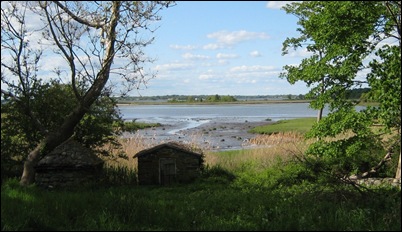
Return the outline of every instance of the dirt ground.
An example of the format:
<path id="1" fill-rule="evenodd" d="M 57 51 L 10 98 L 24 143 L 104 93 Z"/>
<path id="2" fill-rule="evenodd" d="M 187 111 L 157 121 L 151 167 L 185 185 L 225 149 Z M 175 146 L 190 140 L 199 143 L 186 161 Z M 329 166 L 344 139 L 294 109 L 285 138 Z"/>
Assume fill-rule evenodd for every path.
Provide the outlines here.
<path id="1" fill-rule="evenodd" d="M 197 145 L 200 148 L 204 150 L 223 150 L 240 149 L 249 147 L 248 141 L 257 135 L 247 132 L 254 127 L 271 123 L 266 121 L 250 122 L 246 121 L 242 122 L 228 122 L 212 119 L 207 122 L 195 127 L 187 128 L 185 122 L 180 123 L 173 125 L 163 125 L 160 127 L 150 128 L 138 131 L 136 135 L 148 140 L 153 141 L 154 144 L 158 144 L 171 141 L 189 143 Z"/>

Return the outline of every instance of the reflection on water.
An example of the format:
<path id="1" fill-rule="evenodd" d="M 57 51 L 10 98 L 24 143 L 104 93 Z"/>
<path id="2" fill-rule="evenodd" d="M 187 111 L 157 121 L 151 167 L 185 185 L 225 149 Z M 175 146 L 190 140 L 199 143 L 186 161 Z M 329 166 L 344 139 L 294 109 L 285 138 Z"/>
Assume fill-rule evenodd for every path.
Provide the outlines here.
<path id="1" fill-rule="evenodd" d="M 169 134 L 175 134 L 180 131 L 183 130 L 194 128 L 206 123 L 210 122 L 210 120 L 201 120 L 195 119 L 197 120 L 191 119 L 189 119 L 188 122 L 188 124 L 183 127 L 178 128 L 167 132 Z"/>

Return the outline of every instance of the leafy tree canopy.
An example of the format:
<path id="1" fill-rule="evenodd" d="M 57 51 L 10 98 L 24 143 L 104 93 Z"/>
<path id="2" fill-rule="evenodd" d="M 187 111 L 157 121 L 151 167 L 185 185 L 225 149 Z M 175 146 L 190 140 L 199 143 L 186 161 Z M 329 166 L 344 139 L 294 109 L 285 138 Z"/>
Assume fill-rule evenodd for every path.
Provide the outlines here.
<path id="1" fill-rule="evenodd" d="M 369 167 L 365 164 L 366 170 L 359 169 L 363 163 L 372 163 L 380 158 L 381 151 L 385 149 L 389 153 L 400 152 L 400 144 L 401 66 L 401 3 L 396 1 L 372 1 L 368 2 L 356 1 L 305 1 L 288 4 L 283 8 L 287 13 L 295 15 L 298 19 L 300 37 L 288 38 L 283 42 L 283 55 L 288 54 L 291 49 L 303 49 L 311 55 L 307 58 L 303 59 L 299 65 L 286 65 L 281 77 L 287 79 L 292 84 L 298 81 L 304 81 L 311 89 L 306 96 L 312 99 L 311 108 L 321 109 L 328 104 L 331 111 L 328 117 L 318 122 L 308 134 L 308 138 L 318 138 L 317 142 L 310 147 L 307 153 L 317 161 L 326 163 L 333 174 L 343 176 L 358 172 L 368 171 Z M 370 107 L 357 113 L 354 107 L 356 103 L 348 99 L 351 89 L 367 85 L 369 90 L 364 97 L 379 103 L 379 107 Z M 385 139 L 378 130 L 372 130 L 374 124 L 379 124 L 391 135 Z"/>

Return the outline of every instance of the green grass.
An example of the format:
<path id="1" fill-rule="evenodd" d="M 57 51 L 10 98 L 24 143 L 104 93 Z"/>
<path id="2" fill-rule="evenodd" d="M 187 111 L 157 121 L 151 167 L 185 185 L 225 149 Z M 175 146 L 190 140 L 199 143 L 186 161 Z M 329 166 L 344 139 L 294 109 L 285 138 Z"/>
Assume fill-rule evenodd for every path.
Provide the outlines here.
<path id="1" fill-rule="evenodd" d="M 342 185 L 327 181 L 299 162 L 281 156 L 269 158 L 265 153 L 246 150 L 218 152 L 219 164 L 212 166 L 207 166 L 199 179 L 189 184 L 160 187 L 156 186 L 138 186 L 136 180 L 136 171 L 123 167 L 106 169 L 101 182 L 64 189 L 43 189 L 34 185 L 22 188 L 16 179 L 3 180 L 1 188 L 1 231 L 66 230 L 151 231 L 159 230 L 168 231 L 196 230 L 207 231 L 231 230 L 246 231 L 266 230 L 270 231 L 287 230 L 298 231 L 302 230 L 343 231 L 347 230 L 368 231 L 401 231 L 401 189 L 389 186 L 371 187 L 363 190 L 364 195 L 348 185 Z M 286 131 L 286 129 L 311 125 L 316 119 L 301 119 L 299 120 L 286 120 L 270 126 L 277 126 L 276 131 Z M 264 158 L 273 162 L 263 163 Z"/>
<path id="2" fill-rule="evenodd" d="M 395 188 L 379 188 L 362 195 L 347 186 L 337 188 L 299 180 L 288 173 L 300 172 L 294 167 L 284 168 L 283 164 L 278 166 L 282 168 L 274 167 L 258 173 L 244 170 L 240 172 L 232 173 L 221 167 L 212 167 L 207 169 L 202 178 L 191 184 L 166 187 L 127 185 L 105 186 L 101 185 L 82 187 L 66 190 L 47 190 L 34 186 L 20 187 L 17 180 L 10 179 L 1 185 L 1 230 L 8 230 L 132 230 L 214 230 L 297 230 L 381 230 L 401 231 L 401 200 L 400 190 Z"/>
<path id="3" fill-rule="evenodd" d="M 136 132 L 138 130 L 147 128 L 158 127 L 162 125 L 159 123 L 150 123 L 138 122 L 132 121 L 134 122 L 124 122 L 123 130 L 125 131 L 132 132 Z"/>
<path id="4" fill-rule="evenodd" d="M 314 118 L 297 118 L 299 119 L 284 120 L 280 120 L 272 124 L 265 125 L 256 127 L 250 130 L 251 133 L 266 134 L 273 134 L 281 132 L 298 132 L 303 134 L 310 130 L 312 126 L 316 121 L 318 119 Z"/>

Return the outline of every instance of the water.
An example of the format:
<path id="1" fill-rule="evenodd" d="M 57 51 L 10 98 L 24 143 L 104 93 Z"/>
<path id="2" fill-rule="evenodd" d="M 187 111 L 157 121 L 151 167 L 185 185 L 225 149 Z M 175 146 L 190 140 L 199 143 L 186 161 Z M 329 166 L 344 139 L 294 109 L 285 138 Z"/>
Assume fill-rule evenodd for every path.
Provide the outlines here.
<path id="1" fill-rule="evenodd" d="M 119 108 L 125 120 L 131 120 L 135 119 L 144 122 L 164 122 L 169 121 L 198 120 L 221 119 L 221 120 L 238 122 L 247 120 L 250 121 L 259 121 L 267 119 L 274 121 L 285 119 L 308 117 L 316 117 L 318 111 L 310 108 L 309 107 L 309 103 L 283 103 L 281 104 L 251 104 L 219 105 L 120 105 Z M 324 116 L 329 112 L 324 110 Z"/>
<path id="2" fill-rule="evenodd" d="M 198 137 L 197 143 L 204 145 L 210 146 L 214 149 L 224 150 L 227 149 L 238 149 L 243 147 L 243 141 L 236 138 L 239 136 L 243 139 L 249 139 L 250 135 L 243 131 L 232 131 L 231 125 L 224 129 L 218 126 L 222 123 L 236 123 L 241 122 L 244 126 L 244 122 L 264 122 L 268 119 L 271 121 L 276 121 L 286 119 L 309 117 L 317 117 L 317 110 L 309 108 L 309 103 L 279 103 L 277 104 L 236 104 L 214 105 L 119 105 L 120 111 L 124 120 L 128 121 L 135 120 L 139 122 L 160 123 L 164 127 L 145 129 L 137 132 L 138 135 L 151 141 L 156 141 L 159 143 L 163 141 L 179 141 L 186 142 L 189 138 L 192 129 L 196 129 L 205 123 L 207 127 L 216 128 L 216 130 L 209 131 L 208 136 L 204 136 Z M 328 109 L 324 109 L 323 114 L 325 116 L 329 113 Z M 133 136 L 132 134 L 124 134 L 128 137 Z"/>
<path id="3" fill-rule="evenodd" d="M 124 120 L 128 121 L 135 120 L 139 122 L 156 123 L 160 123 L 166 125 L 180 125 L 179 128 L 168 132 L 173 134 L 180 130 L 197 127 L 212 120 L 224 122 L 253 122 L 269 120 L 274 121 L 297 118 L 312 117 L 317 117 L 317 110 L 311 109 L 308 103 L 276 103 L 274 104 L 234 104 L 212 105 L 119 105 L 120 111 Z M 323 112 L 323 116 L 328 115 L 328 110 L 326 107 Z M 356 107 L 358 109 L 363 107 Z"/>

